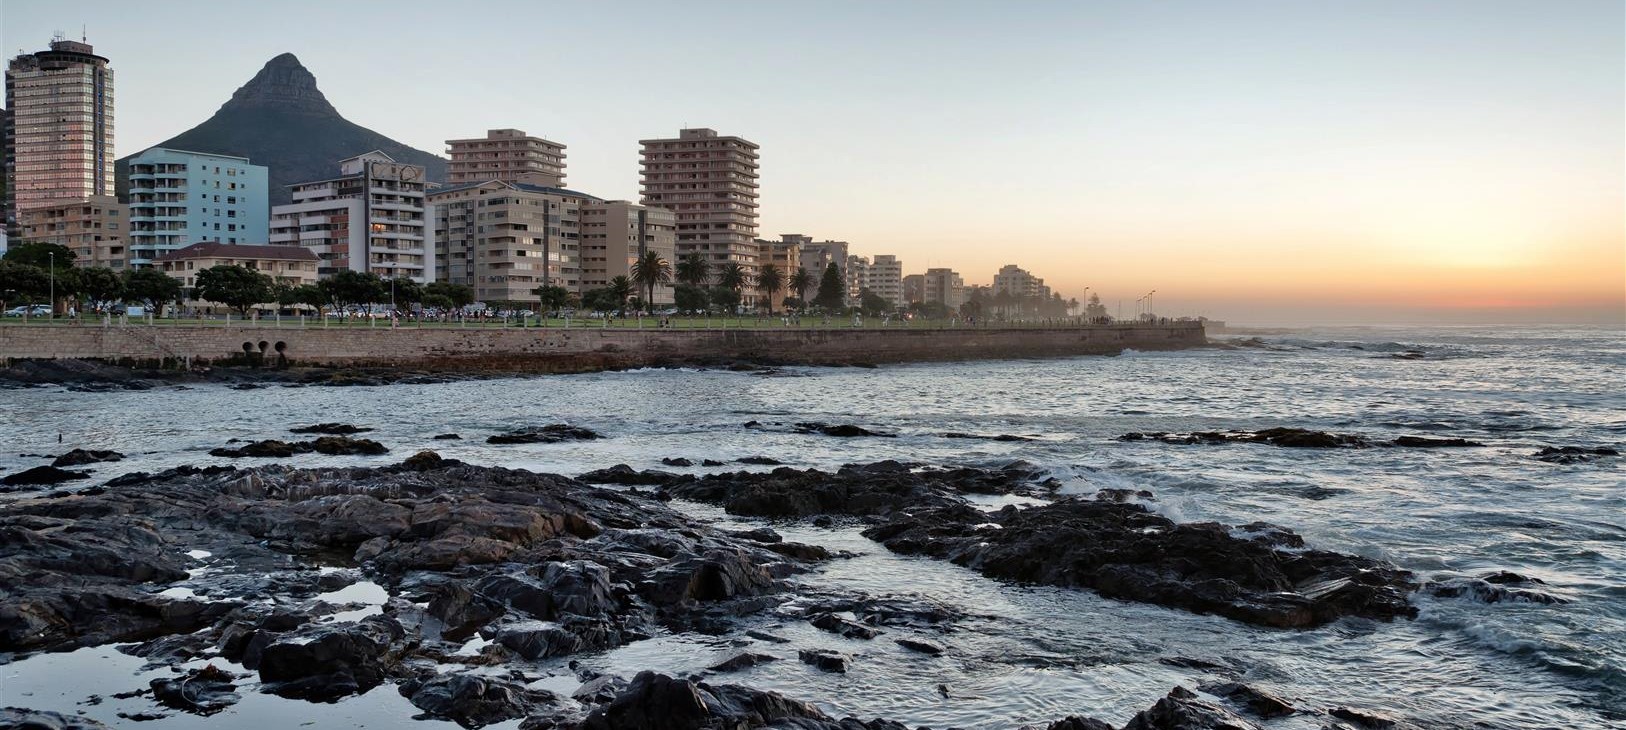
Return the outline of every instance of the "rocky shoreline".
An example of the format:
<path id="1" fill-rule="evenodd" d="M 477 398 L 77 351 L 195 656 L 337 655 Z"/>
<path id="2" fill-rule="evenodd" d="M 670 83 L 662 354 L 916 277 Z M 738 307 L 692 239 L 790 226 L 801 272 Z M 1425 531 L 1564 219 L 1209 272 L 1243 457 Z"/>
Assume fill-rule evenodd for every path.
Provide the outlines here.
<path id="1" fill-rule="evenodd" d="M 866 536 L 895 552 L 948 560 L 1000 579 L 1093 590 L 1107 596 L 1293 630 L 1350 616 L 1394 621 L 1415 615 L 1406 598 L 1420 587 L 1410 574 L 1374 560 L 1307 548 L 1295 533 L 1274 525 L 1177 524 L 1147 509 L 1151 494 L 1104 490 L 1091 499 L 1060 497 L 1042 469 L 1020 461 L 989 470 L 881 462 L 827 472 L 786 468 L 691 475 L 618 466 L 572 478 L 463 463 L 426 451 L 387 467 L 302 469 L 283 465 L 191 467 L 120 477 L 98 486 L 12 501 L 0 508 L 0 665 L 35 654 L 109 645 L 178 674 L 141 690 L 155 704 L 149 714 L 221 712 L 250 690 L 324 703 L 389 685 L 425 714 L 472 727 L 522 718 L 524 728 L 770 728 L 894 730 L 905 726 L 886 719 L 835 719 L 803 700 L 720 681 L 727 673 L 786 658 L 783 638 L 755 629 L 744 631 L 755 642 L 698 676 L 674 677 L 647 671 L 631 678 L 577 672 L 582 685 L 568 695 L 531 688 L 533 662 L 609 649 L 673 631 L 726 635 L 765 615 L 793 615 L 824 633 L 862 642 L 885 641 L 930 660 L 949 650 L 941 638 L 958 617 L 940 606 L 885 599 L 802 596 L 797 577 L 845 554 L 785 539 L 770 528 L 728 531 L 694 519 L 666 504 L 674 498 L 716 504 L 733 514 L 823 524 L 859 522 Z M 1297 706 L 1246 684 L 1227 681 L 1174 689 L 1123 728 L 1253 728 L 1274 717 L 1293 713 L 1334 728 L 1410 727 L 1405 721 L 1364 710 Z M 1537 595 L 1514 575 L 1464 584 L 1427 584 L 1435 595 L 1472 595 L 1488 601 Z M 102 727 L 92 721 L 13 708 L 0 711 L 0 727 Z M 789 655 L 822 671 L 844 672 L 855 657 L 813 645 Z M 373 605 L 334 603 L 331 597 L 358 586 L 373 586 L 388 597 Z M 279 458 L 317 450 L 313 442 L 270 442 L 254 455 Z M 548 425 L 515 433 L 536 438 L 596 438 L 584 429 Z M 1111 728 L 1084 713 L 1034 727 L 1064 730 Z M 969 501 L 974 496 L 1020 498 L 1032 505 L 985 512 Z M 298 433 L 353 434 L 367 430 L 340 423 L 292 428 Z M 85 453 L 66 463 L 116 459 L 115 453 Z M 332 445 L 366 441 L 324 434 Z"/>

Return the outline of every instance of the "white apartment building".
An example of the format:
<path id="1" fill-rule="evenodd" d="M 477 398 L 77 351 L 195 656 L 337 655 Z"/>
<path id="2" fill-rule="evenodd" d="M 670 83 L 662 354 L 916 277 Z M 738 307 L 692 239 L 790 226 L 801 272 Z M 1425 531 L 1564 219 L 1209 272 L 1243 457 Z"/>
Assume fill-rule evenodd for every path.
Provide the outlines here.
<path id="1" fill-rule="evenodd" d="M 377 150 L 341 161 L 339 177 L 293 185 L 292 202 L 272 208 L 269 239 L 271 244 L 303 246 L 312 250 L 319 259 L 318 274 L 324 278 L 343 270 L 374 273 L 385 278 L 405 277 L 421 283 L 435 282 L 434 231 L 428 223 L 433 217 L 426 200 L 425 169 L 421 166 L 398 163 L 386 153 Z"/>

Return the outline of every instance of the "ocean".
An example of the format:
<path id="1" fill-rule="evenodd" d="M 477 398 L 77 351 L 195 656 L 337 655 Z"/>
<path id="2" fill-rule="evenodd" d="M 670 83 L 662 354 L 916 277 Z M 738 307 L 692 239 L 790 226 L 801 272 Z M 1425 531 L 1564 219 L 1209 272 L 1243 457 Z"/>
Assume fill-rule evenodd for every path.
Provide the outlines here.
<path id="1" fill-rule="evenodd" d="M 837 644 L 858 656 L 847 674 L 826 674 L 791 660 L 759 665 L 727 680 L 816 702 L 827 711 L 936 727 L 1009 728 L 1083 713 L 1119 725 L 1178 685 L 1194 686 L 1207 676 L 1167 660 L 1190 658 L 1234 668 L 1245 682 L 1309 707 L 1351 706 L 1381 710 L 1429 727 L 1532 728 L 1626 727 L 1626 462 L 1620 456 L 1562 465 L 1532 458 L 1545 446 L 1626 447 L 1626 334 L 1616 327 L 1342 327 L 1265 336 L 1215 338 L 1229 347 L 1115 356 L 844 368 L 783 367 L 759 371 L 646 370 L 413 385 L 236 389 L 217 384 L 89 394 L 57 387 L 0 391 L 0 474 L 46 463 L 35 455 L 82 447 L 123 451 L 125 461 L 96 465 L 96 482 L 130 471 L 231 462 L 205 453 L 231 439 L 289 438 L 288 428 L 331 420 L 367 426 L 393 453 L 375 457 L 298 456 L 294 465 L 388 464 L 425 448 L 464 461 L 573 475 L 614 465 L 702 472 L 661 466 L 662 457 L 727 460 L 763 455 L 802 469 L 892 459 L 935 465 L 1000 465 L 1019 458 L 1047 469 L 1069 494 L 1123 487 L 1155 493 L 1149 506 L 1178 521 L 1269 522 L 1297 531 L 1311 546 L 1388 560 L 1434 582 L 1508 571 L 1540 579 L 1554 603 L 1416 594 L 1417 619 L 1386 623 L 1348 618 L 1314 630 L 1270 629 L 1072 590 L 1001 583 L 948 563 L 894 555 L 847 525 L 771 524 L 788 538 L 855 553 L 799 578 L 804 596 L 906 596 L 964 613 L 940 661 L 828 634 L 771 613 L 753 621 L 793 641 Z M 108 722 L 151 703 L 141 698 L 84 704 L 88 697 L 143 687 L 155 673 L 108 647 L 0 660 L 0 705 L 83 713 Z M 393 726 L 416 711 L 387 686 L 329 706 L 254 694 L 213 719 L 174 714 L 147 727 Z M 1127 432 L 1251 429 L 1286 426 L 1388 439 L 1406 435 L 1471 438 L 1484 448 L 1297 449 L 1245 443 L 1199 445 L 1118 441 Z M 739 651 L 740 635 L 669 634 L 573 659 L 592 670 L 630 675 L 643 668 L 687 676 Z M 608 437 L 597 442 L 488 446 L 483 437 L 524 425 L 584 425 Z M 835 438 L 745 427 L 747 421 L 850 423 L 899 434 L 897 438 Z M 540 687 L 568 693 L 579 682 L 562 659 L 537 663 Z M 704 519 L 747 526 L 767 524 L 681 500 L 673 506 Z M 948 439 L 946 432 L 1033 437 L 1019 442 Z M 1316 727 L 1290 716 L 1268 728 Z M 366 583 L 343 598 L 369 599 Z"/>

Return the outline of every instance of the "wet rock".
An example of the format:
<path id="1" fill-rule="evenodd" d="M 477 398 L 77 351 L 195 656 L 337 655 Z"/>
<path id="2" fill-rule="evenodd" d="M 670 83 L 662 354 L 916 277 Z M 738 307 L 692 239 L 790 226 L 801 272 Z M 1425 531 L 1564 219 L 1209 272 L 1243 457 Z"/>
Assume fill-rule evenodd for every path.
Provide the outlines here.
<path id="1" fill-rule="evenodd" d="M 1125 488 L 1105 488 L 1097 491 L 1094 498 L 1099 501 L 1116 502 L 1122 503 L 1140 499 L 1150 500 L 1155 498 L 1152 492 L 1145 490 L 1133 490 Z"/>
<path id="2" fill-rule="evenodd" d="M 411 471 L 427 471 L 447 466 L 447 461 L 437 453 L 431 450 L 422 450 L 405 460 L 402 464 L 402 468 Z"/>
<path id="3" fill-rule="evenodd" d="M 732 685 L 709 686 L 645 671 L 636 676 L 625 690 L 609 703 L 593 711 L 582 725 L 582 730 L 698 730 L 712 728 L 758 728 L 783 720 L 803 719 L 827 724 L 795 724 L 786 726 L 816 730 L 839 727 L 814 706 L 786 698 L 773 692 L 758 691 Z"/>
<path id="4" fill-rule="evenodd" d="M 321 423 L 313 425 L 290 428 L 290 433 L 305 434 L 350 435 L 373 431 L 374 429 L 366 427 L 360 427 L 349 424 L 337 423 Z"/>
<path id="5" fill-rule="evenodd" d="M 761 456 L 748 456 L 736 460 L 737 463 L 749 465 L 760 465 L 775 466 L 780 465 L 784 462 L 769 457 Z"/>
<path id="6" fill-rule="evenodd" d="M 1007 434 L 991 435 L 975 434 L 959 432 L 946 432 L 941 434 L 942 438 L 957 439 L 982 440 L 1001 442 L 1021 442 L 1034 441 L 1034 438 Z"/>
<path id="7" fill-rule="evenodd" d="M 551 693 L 528 689 L 522 685 L 496 678 L 459 674 L 455 675 L 435 675 L 425 679 L 414 679 L 400 685 L 400 693 L 429 718 L 453 721 L 466 728 L 476 728 L 527 716 L 533 705 L 555 699 Z"/>
<path id="8" fill-rule="evenodd" d="M 898 434 L 874 431 L 850 424 L 828 424 L 820 422 L 801 422 L 794 425 L 796 433 L 815 434 L 844 438 L 861 437 L 894 437 Z"/>
<path id="9" fill-rule="evenodd" d="M 1501 571 L 1476 577 L 1448 577 L 1424 584 L 1422 591 L 1441 598 L 1452 598 L 1465 597 L 1485 603 L 1520 602 L 1546 604 L 1566 604 L 1567 600 L 1535 588 L 1547 585 L 1541 580 L 1506 571 Z"/>
<path id="10" fill-rule="evenodd" d="M 266 691 L 285 697 L 308 699 L 314 701 L 332 701 L 351 694 L 363 693 L 379 685 L 407 648 L 402 644 L 405 634 L 399 623 L 389 617 L 373 616 L 358 622 L 319 625 L 311 624 L 279 638 L 261 651 L 258 671 Z"/>
<path id="11" fill-rule="evenodd" d="M 885 524 L 866 529 L 864 535 L 899 553 L 943 558 L 996 578 L 1095 590 L 1105 596 L 1152 603 L 1269 626 L 1302 628 L 1322 625 L 1348 614 L 1383 620 L 1416 615 L 1406 598 L 1415 587 L 1406 571 L 1370 559 L 1317 550 L 1278 550 L 1275 543 L 1286 539 L 1252 540 L 1235 536 L 1229 527 L 1215 523 L 1177 524 L 1139 505 L 1074 499 L 1023 509 L 1008 507 L 990 515 L 965 504 L 898 514 Z M 978 529 L 991 521 L 1002 529 Z"/>
<path id="12" fill-rule="evenodd" d="M 1560 447 L 1546 446 L 1535 453 L 1533 458 L 1551 463 L 1562 464 L 1586 463 L 1607 456 L 1618 456 L 1620 452 L 1616 449 L 1608 447 L 1588 447 L 1566 446 Z"/>
<path id="13" fill-rule="evenodd" d="M 9 730 L 109 730 L 107 725 L 87 718 L 64 715 L 54 712 L 41 711 L 12 707 L 0 708 L 0 727 Z"/>
<path id="14" fill-rule="evenodd" d="M 703 459 L 700 465 L 707 467 L 716 467 L 725 466 L 724 462 L 712 459 Z"/>
<path id="15" fill-rule="evenodd" d="M 119 461 L 126 457 L 119 452 L 108 450 L 88 450 L 76 448 L 54 459 L 50 466 L 57 467 L 80 466 L 94 463 Z"/>
<path id="16" fill-rule="evenodd" d="M 312 449 L 318 453 L 328 455 L 379 455 L 386 454 L 389 450 L 377 441 L 366 439 L 355 439 L 339 436 L 326 436 L 315 439 L 311 444 Z"/>
<path id="17" fill-rule="evenodd" d="M 1353 723 L 1362 728 L 1368 728 L 1374 730 L 1386 730 L 1399 727 L 1396 719 L 1378 713 L 1344 707 L 1337 707 L 1328 710 L 1327 714 L 1333 717 Z"/>
<path id="18" fill-rule="evenodd" d="M 1047 726 L 1046 730 L 1115 730 L 1112 726 L 1104 722 L 1086 717 L 1070 716 L 1061 720 L 1054 722 Z"/>
<path id="19" fill-rule="evenodd" d="M 545 426 L 528 428 L 488 437 L 487 444 L 515 444 L 556 443 L 567 441 L 594 440 L 602 438 L 600 434 L 586 428 L 560 424 L 554 424 Z"/>
<path id="20" fill-rule="evenodd" d="M 707 668 L 713 672 L 732 672 L 779 660 L 779 657 L 767 654 L 748 652 L 742 652 Z"/>
<path id="21" fill-rule="evenodd" d="M 869 640 L 876 637 L 880 632 L 871 627 L 843 618 L 832 613 L 820 613 L 811 617 L 809 622 L 817 628 L 849 638 Z"/>
<path id="22" fill-rule="evenodd" d="M 847 656 L 833 650 L 819 649 L 804 649 L 799 651 L 798 656 L 800 661 L 815 667 L 823 671 L 835 673 L 846 673 L 849 660 Z"/>
<path id="23" fill-rule="evenodd" d="M 1291 704 L 1272 694 L 1238 682 L 1225 682 L 1198 686 L 1199 691 L 1227 699 L 1253 716 L 1267 719 L 1293 714 L 1296 710 Z"/>
<path id="24" fill-rule="evenodd" d="M 760 543 L 779 543 L 783 541 L 783 537 L 771 528 L 761 527 L 748 530 L 728 531 L 729 536 Z"/>
<path id="25" fill-rule="evenodd" d="M 962 504 L 962 494 L 1047 493 L 1055 482 L 1035 482 L 1036 474 L 1018 463 L 999 471 L 969 468 L 943 469 L 915 469 L 899 462 L 885 461 L 866 465 L 847 465 L 834 473 L 783 467 L 767 472 L 729 472 L 697 476 L 682 475 L 663 486 L 665 490 L 677 497 L 722 505 L 731 514 L 775 518 L 806 517 L 817 515 L 884 515 L 900 509 L 918 509 Z"/>
<path id="26" fill-rule="evenodd" d="M 749 637 L 763 641 L 779 644 L 790 643 L 789 639 L 758 630 L 748 630 L 744 633 Z"/>
<path id="27" fill-rule="evenodd" d="M 169 708 L 204 716 L 212 715 L 220 712 L 239 701 L 240 695 L 236 692 L 235 675 L 211 664 L 199 669 L 193 669 L 180 676 L 153 679 L 150 684 L 154 699 L 160 704 Z"/>
<path id="28" fill-rule="evenodd" d="M 0 484 L 10 487 L 14 487 L 56 484 L 90 477 L 90 472 L 65 470 L 52 466 L 38 466 L 0 478 Z"/>
<path id="29" fill-rule="evenodd" d="M 378 442 L 368 439 L 353 439 L 342 436 L 323 436 L 312 441 L 300 442 L 286 442 L 279 440 L 266 440 L 255 442 L 236 448 L 223 447 L 214 449 L 209 452 L 212 456 L 232 458 L 254 457 L 263 458 L 285 458 L 300 454 L 316 452 L 327 455 L 379 455 L 388 453 L 388 449 Z"/>
<path id="30" fill-rule="evenodd" d="M 604 704 L 609 702 L 626 689 L 629 683 L 623 678 L 613 675 L 604 675 L 586 681 L 572 693 L 572 698 L 584 704 Z"/>
<path id="31" fill-rule="evenodd" d="M 461 440 L 462 437 L 458 434 L 454 433 L 444 433 L 435 435 L 431 438 L 434 440 Z"/>
<path id="32" fill-rule="evenodd" d="M 1240 431 L 1218 432 L 1171 433 L 1161 432 L 1134 432 L 1122 435 L 1118 440 L 1129 442 L 1152 440 L 1173 444 L 1198 445 L 1209 445 L 1229 443 L 1260 443 L 1289 448 L 1314 448 L 1367 447 L 1373 445 L 1365 437 L 1349 434 L 1335 434 L 1296 428 L 1272 428 L 1253 432 Z"/>
<path id="33" fill-rule="evenodd" d="M 670 457 L 660 459 L 663 465 L 675 467 L 689 467 L 693 466 L 693 462 L 689 459 L 680 457 L 676 458 Z"/>
<path id="34" fill-rule="evenodd" d="M 1137 714 L 1124 726 L 1123 730 L 1258 730 L 1258 726 L 1223 708 L 1197 699 L 1194 694 L 1183 688 L 1177 687 L 1150 708 Z"/>
<path id="35" fill-rule="evenodd" d="M 613 484 L 629 486 L 661 486 L 676 479 L 679 475 L 669 472 L 651 470 L 639 471 L 625 464 L 618 464 L 614 466 L 585 473 L 577 477 L 582 481 L 595 484 Z"/>
<path id="36" fill-rule="evenodd" d="M 1483 447 L 1484 443 L 1458 438 L 1433 438 L 1413 436 L 1401 436 L 1391 442 L 1392 446 L 1411 448 L 1444 448 L 1467 447 Z"/>
<path id="37" fill-rule="evenodd" d="M 946 651 L 942 646 L 926 641 L 908 638 L 898 638 L 893 640 L 899 645 L 910 650 L 934 656 L 942 655 Z"/>

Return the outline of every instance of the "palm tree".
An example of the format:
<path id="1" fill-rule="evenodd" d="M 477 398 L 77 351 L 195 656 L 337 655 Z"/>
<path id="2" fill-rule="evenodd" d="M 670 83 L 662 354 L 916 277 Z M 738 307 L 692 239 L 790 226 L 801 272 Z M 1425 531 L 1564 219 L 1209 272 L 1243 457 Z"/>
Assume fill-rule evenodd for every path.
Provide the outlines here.
<path id="1" fill-rule="evenodd" d="M 756 279 L 756 286 L 765 294 L 768 305 L 768 314 L 773 315 L 773 303 L 775 293 L 784 288 L 785 278 L 783 272 L 775 265 L 770 263 L 763 266 L 758 273 Z"/>
<path id="2" fill-rule="evenodd" d="M 679 282 L 696 287 L 704 287 L 711 275 L 710 265 L 701 254 L 689 254 L 681 258 L 676 268 L 676 277 Z"/>
<path id="3" fill-rule="evenodd" d="M 718 271 L 717 282 L 719 287 L 730 289 L 739 295 L 750 283 L 751 277 L 748 271 L 740 264 L 731 262 L 722 266 Z"/>
<path id="4" fill-rule="evenodd" d="M 660 256 L 658 252 L 650 250 L 639 256 L 630 269 L 632 281 L 643 288 L 647 293 L 645 300 L 645 307 L 653 308 L 654 292 L 657 285 L 672 282 L 672 266 Z"/>
<path id="5" fill-rule="evenodd" d="M 817 286 L 816 278 L 805 269 L 798 267 L 794 273 L 790 275 L 788 282 L 789 288 L 796 292 L 796 297 L 801 304 L 802 308 L 806 309 L 806 290 Z"/>
<path id="6" fill-rule="evenodd" d="M 614 297 L 620 310 L 624 310 L 628 298 L 634 294 L 637 288 L 627 276 L 619 275 L 609 281 L 607 288 Z"/>

